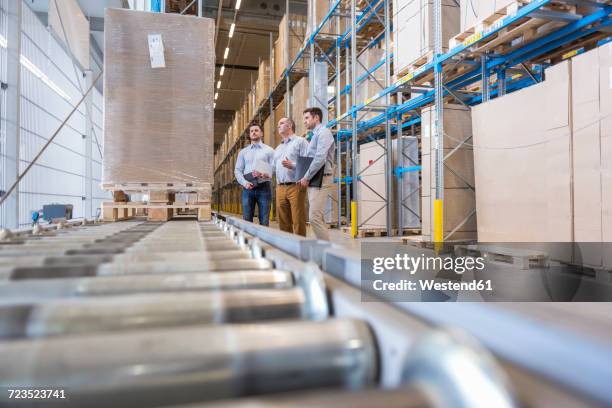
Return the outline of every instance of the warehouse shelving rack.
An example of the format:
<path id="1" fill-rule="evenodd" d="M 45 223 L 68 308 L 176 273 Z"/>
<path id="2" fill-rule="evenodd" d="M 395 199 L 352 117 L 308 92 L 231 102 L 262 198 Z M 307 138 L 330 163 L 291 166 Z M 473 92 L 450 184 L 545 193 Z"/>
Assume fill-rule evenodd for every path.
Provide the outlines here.
<path id="1" fill-rule="evenodd" d="M 310 34 L 295 59 L 284 72 L 281 81 L 273 86 L 266 106 L 260 106 L 255 116 L 265 119 L 280 101 L 279 95 L 284 93 L 286 104 L 290 101 L 291 87 L 306 73 L 293 71 L 299 59 L 307 57 L 312 61 L 317 58 L 332 65 L 330 80 L 335 84 L 335 96 L 328 100 L 337 116 L 326 125 L 333 130 L 337 137 L 338 198 L 338 221 L 341 221 L 341 185 L 345 185 L 344 206 L 347 223 L 351 223 L 351 212 L 348 204 L 354 196 L 354 189 L 359 179 L 357 168 L 357 152 L 359 144 L 374 140 L 385 140 L 385 161 L 387 192 L 391 191 L 392 177 L 402 178 L 403 173 L 420 170 L 419 166 L 404 166 L 398 154 L 398 167 L 392 168 L 392 149 L 391 138 L 394 133 L 398 135 L 405 129 L 413 129 L 420 124 L 420 109 L 427 106 L 435 106 L 435 131 L 433 139 L 435 155 L 435 182 L 434 241 L 441 242 L 448 238 L 443 235 L 442 220 L 444 182 L 443 173 L 443 103 L 449 99 L 468 107 L 542 81 L 548 61 L 568 58 L 595 44 L 600 45 L 610 40 L 612 7 L 609 3 L 586 0 L 534 0 L 523 5 L 491 25 L 476 31 L 446 53 L 442 53 L 441 34 L 441 0 L 434 0 L 434 52 L 431 60 L 419 68 L 391 81 L 390 68 L 393 56 L 388 45 L 392 28 L 390 22 L 391 5 L 389 0 L 362 1 L 358 4 L 354 1 L 336 0 L 322 21 Z M 554 28 L 523 44 L 513 46 L 506 52 L 495 47 L 522 22 L 531 17 L 550 21 Z M 378 69 L 385 69 L 385 83 L 380 92 L 361 103 L 356 103 L 355 92 L 351 92 L 350 108 L 340 115 L 340 97 L 348 98 L 348 92 Z M 386 57 L 357 79 L 356 70 L 358 53 L 385 40 Z M 328 48 L 321 47 L 322 40 L 329 41 L 329 34 L 322 34 L 322 29 L 332 18 L 336 18 L 338 28 L 340 19 L 348 17 L 350 27 L 337 37 Z M 589 6 L 589 13 L 582 14 L 550 10 L 548 6 L 561 3 L 576 6 Z M 387 221 L 387 234 L 391 236 L 391 193 L 385 199 Z M 345 88 L 341 90 L 339 74 L 343 61 L 347 80 Z M 382 112 L 372 119 L 360 121 L 363 112 L 377 111 Z M 421 94 L 404 102 L 403 95 L 416 90 Z M 380 19 L 384 23 L 377 33 L 373 28 Z M 360 32 L 367 32 L 371 41 L 366 41 Z M 402 203 L 401 191 L 395 199 Z M 382 108 L 374 104 L 383 99 Z M 243 142 L 237 141 L 234 148 Z M 397 99 L 391 103 L 393 95 Z"/>

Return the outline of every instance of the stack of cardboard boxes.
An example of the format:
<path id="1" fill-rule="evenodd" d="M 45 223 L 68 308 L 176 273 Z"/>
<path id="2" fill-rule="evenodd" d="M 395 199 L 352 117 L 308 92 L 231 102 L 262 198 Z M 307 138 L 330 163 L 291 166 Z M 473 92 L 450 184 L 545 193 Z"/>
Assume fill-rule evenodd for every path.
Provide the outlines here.
<path id="1" fill-rule="evenodd" d="M 548 68 L 544 82 L 477 106 L 473 109 L 477 208 L 478 212 L 478 239 L 484 242 L 572 242 L 593 243 L 612 242 L 612 43 L 603 46 Z M 587 265 L 612 267 L 612 255 L 599 244 L 585 244 L 580 256 Z"/>

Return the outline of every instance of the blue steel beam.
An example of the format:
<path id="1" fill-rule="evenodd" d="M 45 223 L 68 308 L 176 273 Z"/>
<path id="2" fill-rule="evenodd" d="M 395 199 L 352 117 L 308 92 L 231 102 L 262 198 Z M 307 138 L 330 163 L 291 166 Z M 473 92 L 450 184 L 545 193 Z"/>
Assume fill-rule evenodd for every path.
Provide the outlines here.
<path id="1" fill-rule="evenodd" d="M 537 40 L 506 56 L 492 58 L 487 62 L 486 69 L 489 70 L 503 64 L 514 65 L 547 52 L 559 46 L 596 31 L 611 24 L 610 19 L 606 18 L 612 11 L 612 5 L 606 7 Z M 478 80 L 481 76 L 481 69 L 477 68 L 446 84 L 451 88 L 465 86 Z M 392 86 L 380 92 L 368 101 L 352 108 L 347 114 L 351 114 L 364 108 L 369 103 L 389 93 L 394 93 L 404 84 L 399 81 Z M 537 9 L 536 4 L 542 6 L 549 2 L 546 0 L 538 0 L 520 9 L 518 13 L 510 19 L 506 18 L 511 23 Z M 412 106 L 409 110 L 431 103 L 433 92 L 429 92 L 408 102 Z M 603 19 L 602 24 L 585 30 L 578 31 L 596 22 Z M 385 120 L 384 114 L 371 120 L 377 124 Z M 434 61 L 425 66 L 433 69 Z M 446 53 L 439 60 L 448 60 Z M 457 47 L 450 51 L 453 53 L 461 47 Z M 392 108 L 387 114 L 394 114 Z M 332 121 L 331 126 L 335 125 L 335 121 Z M 495 31 L 491 29 L 489 35 Z M 424 68 L 422 72 L 427 72 Z M 422 70 L 418 70 L 420 75 Z"/>

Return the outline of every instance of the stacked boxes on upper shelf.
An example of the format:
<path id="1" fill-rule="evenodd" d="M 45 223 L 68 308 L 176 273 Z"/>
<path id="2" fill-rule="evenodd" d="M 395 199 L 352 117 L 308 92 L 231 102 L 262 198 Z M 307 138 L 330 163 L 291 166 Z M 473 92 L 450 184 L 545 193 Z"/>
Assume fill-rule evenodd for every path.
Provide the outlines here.
<path id="1" fill-rule="evenodd" d="M 303 112 L 307 107 L 309 96 L 309 77 L 304 77 L 298 81 L 294 87 L 292 93 L 292 118 L 295 122 L 296 126 L 296 135 L 300 136 L 304 136 L 307 132 L 302 120 Z"/>
<path id="2" fill-rule="evenodd" d="M 460 0 L 460 32 L 464 32 L 469 28 L 476 26 L 481 21 L 486 18 L 491 18 L 495 13 L 497 11 L 517 1 L 518 0 Z M 502 18 L 504 15 L 500 13 L 499 18 Z"/>
<path id="3" fill-rule="evenodd" d="M 274 45 L 274 79 L 273 83 L 276 84 L 281 78 L 284 71 L 295 59 L 303 43 L 306 36 L 307 20 L 306 16 L 295 14 L 285 14 L 282 19 L 279 25 L 279 35 Z M 305 58 L 301 58 L 292 69 L 296 70 L 307 71 L 308 62 Z"/>
<path id="4" fill-rule="evenodd" d="M 264 59 L 259 63 L 258 76 L 256 83 L 256 93 L 255 106 L 259 107 L 263 101 L 267 98 L 270 92 L 270 63 L 268 59 Z"/>
<path id="5" fill-rule="evenodd" d="M 434 46 L 434 25 L 433 0 L 393 0 L 394 50 L 394 74 L 398 76 L 406 73 L 413 67 L 424 65 L 433 54 Z M 442 52 L 447 51 L 448 40 L 459 32 L 460 20 L 460 10 L 455 0 L 442 0 Z"/>

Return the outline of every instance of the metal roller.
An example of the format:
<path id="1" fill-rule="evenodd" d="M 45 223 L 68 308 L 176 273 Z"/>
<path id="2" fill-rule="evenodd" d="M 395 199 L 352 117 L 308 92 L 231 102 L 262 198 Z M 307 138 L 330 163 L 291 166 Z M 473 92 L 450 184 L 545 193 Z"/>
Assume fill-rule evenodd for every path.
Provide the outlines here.
<path id="1" fill-rule="evenodd" d="M 57 300 L 28 305 L 0 306 L 0 321 L 9 320 L 12 324 L 0 324 L 0 328 L 4 326 L 10 327 L 10 332 L 0 330 L 0 338 L 33 338 L 82 333 L 105 332 L 160 327 L 166 327 L 205 324 L 238 323 L 284 319 L 309 319 L 312 313 L 308 309 L 304 291 L 300 288 L 289 289 L 267 290 L 263 289 L 197 292 L 182 292 L 179 297 L 175 293 L 148 294 Z M 24 306 L 29 309 L 24 315 Z"/>
<path id="2" fill-rule="evenodd" d="M 201 250 L 213 251 L 220 250 L 238 249 L 236 243 L 226 238 L 222 239 L 203 242 L 202 241 Z M 156 250 L 160 252 L 168 252 L 169 248 L 166 246 L 160 244 L 155 246 L 149 245 L 146 249 L 152 250 Z M 126 253 L 143 251 L 143 247 L 130 247 L 124 249 Z M 176 248 L 181 250 L 181 247 Z"/>
<path id="3" fill-rule="evenodd" d="M 363 322 L 351 320 L 328 320 L 320 322 L 293 322 L 195 327 L 107 334 L 71 336 L 40 340 L 21 340 L 4 342 L 0 347 L 0 388 L 64 388 L 69 398 L 62 401 L 62 406 L 128 406 L 133 407 L 166 405 L 321 387 L 342 387 L 356 390 L 372 385 L 376 382 L 378 367 L 375 342 L 369 327 Z M 0 393 L 0 406 L 9 403 L 7 393 Z"/>
<path id="4" fill-rule="evenodd" d="M 151 293 L 205 290 L 252 289 L 280 289 L 294 286 L 294 279 L 292 273 L 274 270 L 268 271 L 248 271 L 230 271 L 219 273 L 195 273 L 164 275 L 131 275 L 100 277 L 71 278 L 51 280 L 43 279 L 16 281 L 7 281 L 0 284 L 0 305 L 4 302 L 14 302 L 21 299 L 32 300 L 54 299 L 71 297 L 119 295 L 142 293 Z"/>
<path id="5" fill-rule="evenodd" d="M 328 317 L 329 309 L 327 303 L 325 288 L 320 271 L 316 268 L 308 267 L 298 277 L 297 282 L 300 287 L 273 290 L 257 289 L 243 290 L 184 292 L 179 296 L 175 293 L 142 294 L 126 296 L 114 296 L 41 301 L 37 300 L 29 303 L 25 300 L 17 300 L 13 303 L 4 301 L 5 306 L 0 306 L 0 326 L 7 326 L 7 331 L 0 330 L 0 338 L 21 337 L 44 337 L 76 333 L 113 331 L 182 325 L 231 323 L 281 319 L 306 319 L 321 320 Z M 23 306 L 30 308 L 25 316 Z M 3 319 L 10 323 L 3 324 Z"/>
<path id="6" fill-rule="evenodd" d="M 143 262 L 133 263 L 129 262 L 123 263 L 119 263 L 103 264 L 99 266 L 97 274 L 101 276 L 110 275 L 135 274 L 174 273 L 216 271 L 239 270 L 264 270 L 273 268 L 273 264 L 269 260 L 263 259 L 226 259 L 222 260 L 217 260 L 201 261 L 197 263 L 185 262 Z"/>
<path id="7" fill-rule="evenodd" d="M 93 264 L 71 265 L 19 266 L 11 268 L 0 268 L 0 278 L 11 280 L 46 279 L 123 275 L 154 274 L 187 273 L 250 270 L 269 270 L 273 268 L 273 263 L 265 259 L 229 259 L 227 260 L 202 260 L 197 263 L 189 262 L 140 262 L 110 263 L 97 265 Z"/>
<path id="8" fill-rule="evenodd" d="M 212 260 L 229 259 L 246 259 L 251 257 L 250 252 L 240 249 L 233 249 L 228 251 L 202 252 L 204 251 L 182 252 L 137 253 L 121 254 L 102 254 L 80 255 L 48 256 L 14 257 L 0 257 L 0 266 L 4 267 L 9 266 L 33 266 L 56 265 L 97 264 L 112 262 L 116 263 L 127 262 L 176 261 L 185 262 L 196 262 Z"/>

